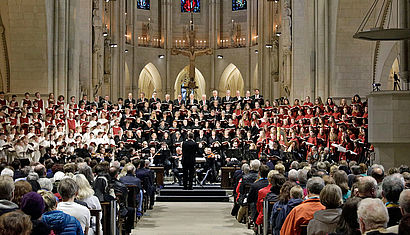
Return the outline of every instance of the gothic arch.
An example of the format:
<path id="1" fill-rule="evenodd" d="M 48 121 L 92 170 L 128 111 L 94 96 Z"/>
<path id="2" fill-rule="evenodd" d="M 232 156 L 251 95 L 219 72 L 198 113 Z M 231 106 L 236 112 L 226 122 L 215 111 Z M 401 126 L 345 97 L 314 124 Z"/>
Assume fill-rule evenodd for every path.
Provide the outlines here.
<path id="1" fill-rule="evenodd" d="M 198 87 L 198 88 L 195 95 L 196 99 L 200 99 L 200 97 L 204 94 L 206 94 L 206 84 L 205 79 L 201 72 L 196 67 L 195 69 L 195 81 Z M 177 76 L 174 87 L 175 91 L 174 94 L 176 99 L 181 92 L 181 86 L 184 82 L 184 81 L 188 80 L 189 68 L 189 66 L 184 67 Z"/>
<path id="2" fill-rule="evenodd" d="M 153 91 L 157 91 L 162 88 L 162 84 L 160 74 L 156 66 L 151 63 L 148 63 L 142 70 L 139 77 L 138 84 L 138 93 L 143 92 L 144 92 L 147 98 L 151 97 Z"/>
<path id="3" fill-rule="evenodd" d="M 219 85 L 219 91 L 221 96 L 225 96 L 226 90 L 231 90 L 231 94 L 233 97 L 238 89 L 241 93 L 242 96 L 244 93 L 244 81 L 241 73 L 237 67 L 233 64 L 232 63 L 227 66 L 222 74 Z"/>
<path id="4" fill-rule="evenodd" d="M 381 89 L 384 90 L 392 90 L 393 86 L 393 80 L 390 76 L 390 73 L 393 65 L 396 59 L 399 67 L 401 61 L 397 60 L 399 56 L 400 48 L 400 44 L 396 42 L 397 43 L 382 42 L 380 50 L 380 54 L 383 56 L 380 56 L 380 63 L 377 64 L 377 69 L 375 81 L 377 83 L 381 83 Z"/>

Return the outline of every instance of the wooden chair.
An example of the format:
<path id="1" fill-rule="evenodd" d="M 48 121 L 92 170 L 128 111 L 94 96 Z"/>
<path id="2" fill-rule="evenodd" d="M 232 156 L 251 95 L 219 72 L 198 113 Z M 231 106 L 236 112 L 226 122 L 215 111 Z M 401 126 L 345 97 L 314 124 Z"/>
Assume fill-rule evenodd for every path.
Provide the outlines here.
<path id="1" fill-rule="evenodd" d="M 139 189 L 136 185 L 127 185 L 128 192 L 127 205 L 129 207 L 135 208 L 134 209 L 136 213 L 138 211 L 137 195 L 138 195 L 140 190 Z M 135 227 L 135 222 L 137 222 L 136 218 L 136 214 L 135 212 L 132 217 L 133 217 L 134 225 Z"/>
<path id="2" fill-rule="evenodd" d="M 271 226 L 269 226 L 269 220 L 271 216 L 272 209 L 275 203 L 276 202 L 270 201 L 264 201 L 263 206 L 263 216 L 264 214 L 263 221 L 263 235 L 265 235 L 269 234 L 270 230 L 271 230 Z M 282 208 L 278 208 L 279 212 Z"/>
<path id="3" fill-rule="evenodd" d="M 90 211 L 91 217 L 95 217 L 96 219 L 96 235 L 103 235 L 99 233 L 101 229 L 100 227 L 101 219 L 100 214 L 102 210 L 92 209 L 90 209 Z M 91 225 L 91 220 L 90 223 Z"/>
<path id="4" fill-rule="evenodd" d="M 113 208 L 116 208 L 116 200 L 111 202 L 101 202 L 102 211 L 103 217 L 102 215 L 102 220 L 103 234 L 115 234 L 116 228 L 116 209 L 114 211 Z M 114 231 L 114 233 L 111 232 Z"/>

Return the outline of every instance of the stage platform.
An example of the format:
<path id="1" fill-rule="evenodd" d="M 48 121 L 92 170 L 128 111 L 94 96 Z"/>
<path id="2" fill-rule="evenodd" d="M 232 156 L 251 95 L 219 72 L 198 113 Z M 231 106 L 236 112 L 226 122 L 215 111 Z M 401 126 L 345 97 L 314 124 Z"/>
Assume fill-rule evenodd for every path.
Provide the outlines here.
<path id="1" fill-rule="evenodd" d="M 229 202 L 229 197 L 227 194 L 226 190 L 222 189 L 220 184 L 207 185 L 201 186 L 194 186 L 192 190 L 183 190 L 183 186 L 176 184 L 165 184 L 163 188 L 160 191 L 159 195 L 156 197 L 156 201 L 167 202 Z"/>

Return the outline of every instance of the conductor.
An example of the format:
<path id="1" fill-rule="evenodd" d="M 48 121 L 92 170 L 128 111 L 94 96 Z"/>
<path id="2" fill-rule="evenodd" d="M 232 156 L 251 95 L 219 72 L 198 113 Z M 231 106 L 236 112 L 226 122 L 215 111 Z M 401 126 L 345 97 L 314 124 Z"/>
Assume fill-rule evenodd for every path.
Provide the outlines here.
<path id="1" fill-rule="evenodd" d="M 198 144 L 193 140 L 194 136 L 193 132 L 189 132 L 187 141 L 184 141 L 182 145 L 182 155 L 183 177 L 183 182 L 184 190 L 192 190 L 193 188 L 193 181 L 195 169 L 195 158 L 199 149 Z"/>

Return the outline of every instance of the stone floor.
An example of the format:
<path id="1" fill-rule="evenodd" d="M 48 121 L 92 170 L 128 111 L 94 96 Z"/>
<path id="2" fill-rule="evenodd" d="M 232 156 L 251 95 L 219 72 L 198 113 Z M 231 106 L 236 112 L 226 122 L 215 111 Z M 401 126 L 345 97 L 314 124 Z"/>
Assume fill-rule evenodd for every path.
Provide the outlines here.
<path id="1" fill-rule="evenodd" d="M 148 215 L 144 216 L 133 231 L 132 234 L 139 235 L 192 235 L 253 235 L 252 231 L 247 229 L 246 225 L 238 223 L 230 214 L 232 203 L 223 203 L 219 202 L 215 203 L 193 202 L 156 202 L 153 211 L 147 211 Z"/>

